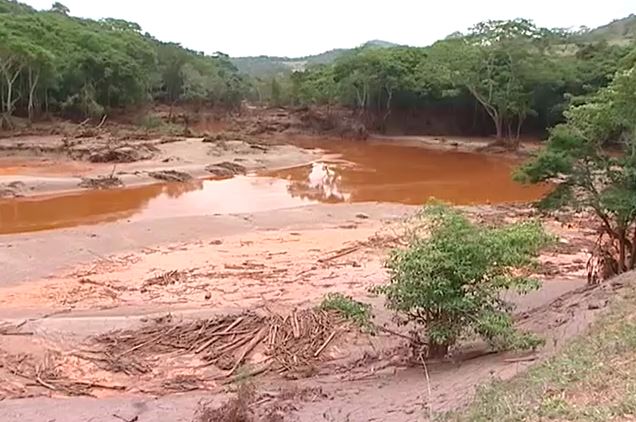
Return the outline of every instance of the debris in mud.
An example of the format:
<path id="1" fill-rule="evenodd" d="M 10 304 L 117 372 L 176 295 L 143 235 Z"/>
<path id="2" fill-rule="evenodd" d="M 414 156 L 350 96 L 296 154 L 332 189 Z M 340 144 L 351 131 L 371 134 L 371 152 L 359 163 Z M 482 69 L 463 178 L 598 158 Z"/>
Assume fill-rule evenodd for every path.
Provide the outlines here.
<path id="1" fill-rule="evenodd" d="M 24 196 L 24 192 L 27 186 L 22 182 L 18 181 L 14 181 L 6 184 L 0 184 L 0 198 L 16 198 Z"/>
<path id="2" fill-rule="evenodd" d="M 91 392 L 94 388 L 98 388 L 116 390 L 125 390 L 124 386 L 102 384 L 97 382 L 81 381 L 73 379 L 63 370 L 65 361 L 64 356 L 61 352 L 53 351 L 48 351 L 42 360 L 31 355 L 23 354 L 10 354 L 0 350 L 0 368 L 4 369 L 10 374 L 16 377 L 16 380 L 11 384 L 23 391 L 28 387 L 38 386 L 57 393 L 72 396 L 92 395 Z M 29 381 L 26 385 L 23 380 Z M 10 385 L 10 380 L 5 382 Z"/>
<path id="3" fill-rule="evenodd" d="M 168 182 L 185 182 L 193 179 L 193 177 L 188 173 L 174 170 L 162 170 L 160 171 L 148 172 L 149 176 L 154 178 L 160 180 Z"/>
<path id="4" fill-rule="evenodd" d="M 89 138 L 93 138 L 99 136 L 100 133 L 98 129 L 92 128 L 84 128 L 75 134 L 74 137 L 76 139 Z"/>
<path id="5" fill-rule="evenodd" d="M 255 367 L 250 372 L 250 376 L 271 370 L 294 375 L 309 375 L 314 369 L 316 362 L 321 360 L 325 350 L 334 340 L 345 322 L 334 312 L 311 309 L 293 313 L 287 316 L 273 315 L 264 317 L 251 313 L 189 321 L 175 321 L 169 316 L 157 319 L 135 330 L 115 331 L 92 338 L 89 343 L 90 351 L 80 357 L 94 361 L 100 368 L 113 372 L 121 372 L 129 374 L 146 373 L 151 367 L 150 360 L 166 354 L 199 357 L 204 363 L 204 367 L 211 364 L 223 371 L 218 378 L 231 380 L 244 374 L 237 375 L 237 371 L 250 357 L 261 356 L 261 360 L 254 363 Z"/>
<path id="6" fill-rule="evenodd" d="M 130 131 L 126 131 L 122 133 L 118 133 L 115 137 L 118 141 L 127 141 L 134 140 L 132 141 L 147 140 L 151 140 L 157 138 L 158 134 L 150 132 L 145 131 L 141 131 L 137 129 Z"/>
<path id="7" fill-rule="evenodd" d="M 162 383 L 162 388 L 174 392 L 186 392 L 190 391 L 201 390 L 205 388 L 205 380 L 201 377 L 194 375 L 189 375 L 181 374 L 167 380 Z"/>
<path id="8" fill-rule="evenodd" d="M 121 179 L 112 175 L 108 176 L 99 176 L 95 178 L 86 177 L 82 177 L 81 182 L 77 185 L 82 188 L 93 189 L 110 189 L 124 186 Z"/>
<path id="9" fill-rule="evenodd" d="M 115 163 L 127 163 L 150 159 L 154 156 L 157 148 L 146 145 L 139 145 L 133 146 L 125 145 L 114 148 L 106 148 L 90 153 L 88 160 L 94 163 L 106 163 L 110 162 Z"/>
<path id="10" fill-rule="evenodd" d="M 251 144 L 250 147 L 252 149 L 258 150 L 263 152 L 267 152 L 269 149 L 269 148 L 263 145 L 257 144 Z"/>
<path id="11" fill-rule="evenodd" d="M 357 116 L 349 110 L 337 109 L 307 108 L 298 111 L 304 130 L 312 130 L 318 133 L 334 134 L 344 138 L 360 140 L 366 140 L 369 135 L 368 129 L 358 116 Z"/>
<path id="12" fill-rule="evenodd" d="M 143 284 L 142 288 L 146 288 L 152 286 L 165 286 L 185 281 L 187 278 L 187 272 L 181 271 L 173 270 L 151 278 L 146 280 Z"/>
<path id="13" fill-rule="evenodd" d="M 217 163 L 215 164 L 206 166 L 205 169 L 208 172 L 213 174 L 218 177 L 231 177 L 238 174 L 246 174 L 246 168 L 242 165 L 226 161 L 226 162 Z"/>
<path id="14" fill-rule="evenodd" d="M 202 142 L 207 143 L 212 143 L 230 141 L 240 141 L 245 142 L 251 144 L 259 144 L 261 141 L 257 138 L 250 136 L 244 134 L 240 132 L 226 132 L 221 132 L 214 135 L 207 135 L 203 138 Z"/>
<path id="15" fill-rule="evenodd" d="M 202 403 L 196 412 L 194 422 L 255 422 L 256 418 L 251 405 L 254 403 L 255 393 L 253 386 L 244 383 L 237 391 L 236 396 L 226 402 L 220 407 L 214 407 L 209 403 Z"/>
<path id="16" fill-rule="evenodd" d="M 293 126 L 298 123 L 296 117 L 284 109 L 281 108 L 276 110 L 272 109 L 265 112 L 254 121 L 250 122 L 250 126 L 247 130 L 247 133 L 251 135 L 259 135 L 269 133 L 280 133 L 289 129 Z"/>
<path id="17" fill-rule="evenodd" d="M 212 402 L 201 402 L 195 415 L 194 422 L 225 421 L 248 421 L 271 422 L 282 422 L 288 420 L 290 413 L 297 410 L 300 402 L 313 402 L 330 398 L 321 387 L 284 387 L 277 391 L 259 391 L 253 383 L 243 383 L 238 388 L 234 396 L 228 400 L 221 406 L 214 406 Z"/>
<path id="18" fill-rule="evenodd" d="M 5 322 L 0 322 L 0 336 L 6 336 L 27 335 L 33 335 L 33 332 L 28 332 L 22 331 L 22 327 L 28 322 L 25 320 L 18 324 L 7 323 Z"/>
<path id="19" fill-rule="evenodd" d="M 160 140 L 159 144 L 163 144 L 172 143 L 181 142 L 187 139 L 187 137 L 166 136 L 165 136 L 162 136 Z"/>

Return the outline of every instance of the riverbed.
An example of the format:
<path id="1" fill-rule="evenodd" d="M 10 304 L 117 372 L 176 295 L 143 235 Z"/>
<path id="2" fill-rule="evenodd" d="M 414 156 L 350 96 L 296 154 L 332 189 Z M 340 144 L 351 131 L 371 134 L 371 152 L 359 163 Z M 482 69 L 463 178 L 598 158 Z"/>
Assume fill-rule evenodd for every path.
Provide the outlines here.
<path id="1" fill-rule="evenodd" d="M 171 218 L 263 212 L 317 204 L 380 202 L 408 205 L 421 205 L 434 198 L 457 205 L 521 203 L 536 200 L 547 192 L 548 186 L 524 186 L 512 180 L 512 173 L 521 160 L 505 156 L 446 150 L 440 150 L 404 145 L 389 141 L 364 142 L 341 140 L 307 140 L 297 143 L 298 147 L 313 153 L 316 158 L 308 162 L 272 170 L 265 168 L 221 180 L 201 178 L 181 183 L 156 183 L 133 187 L 102 190 L 85 190 L 0 200 L 0 234 L 28 232 L 123 220 L 138 221 Z M 27 162 L 20 166 L 4 166 L 3 174 L 22 172 L 22 176 L 38 175 L 42 181 L 42 165 L 31 165 Z M 58 171 L 74 167 L 64 164 Z"/>
<path id="2" fill-rule="evenodd" d="M 523 203 L 540 198 L 550 186 L 523 186 L 512 181 L 511 174 L 522 160 L 501 154 L 481 154 L 456 148 L 429 148 L 388 139 L 367 142 L 327 139 L 301 139 L 254 148 L 246 143 L 210 144 L 197 139 L 158 144 L 154 158 L 121 164 L 95 164 L 58 155 L 8 157 L 0 161 L 0 178 L 26 181 L 25 196 L 0 200 L 0 268 L 0 320 L 34 334 L 30 336 L 0 336 L 0 349 L 37 359 L 53 350 L 75 350 L 75 341 L 121 329 L 127 329 L 166 316 L 186 320 L 248 313 L 284 315 L 316 307 L 327 294 L 337 292 L 372 304 L 376 322 L 390 323 L 392 315 L 369 289 L 388 281 L 384 262 L 390 249 L 403 246 L 418 207 L 432 197 L 458 205 L 479 221 L 518 221 L 536 217 Z M 414 413 L 424 390 L 421 368 L 402 369 L 395 356 L 404 356 L 400 337 L 381 332 L 372 337 L 355 332 L 334 336 L 324 351 L 318 374 L 302 380 L 299 387 L 326 393 L 312 401 L 299 401 L 298 413 L 323 414 L 331 409 L 342 414 L 359 411 L 388 419 Z M 197 392 L 174 395 L 165 380 L 183 380 L 185 375 L 206 381 L 191 388 L 205 391 L 205 397 L 220 398 L 223 385 L 193 361 L 158 361 L 147 374 L 124 375 L 87 369 L 91 365 L 72 356 L 60 376 L 115 387 L 119 392 L 91 391 L 101 399 L 54 398 L 44 402 L 40 396 L 52 394 L 37 384 L 7 393 L 0 417 L 10 420 L 24 408 L 19 420 L 37 421 L 40 414 L 55 417 L 62 409 L 73 409 L 72 422 L 111 416 L 115 406 L 120 412 L 143 403 L 141 420 L 156 412 L 189 416 L 199 399 Z M 581 301 L 575 290 L 585 284 L 585 249 L 590 247 L 578 229 L 547 220 L 547 229 L 562 240 L 562 246 L 542 255 L 544 288 L 526 297 L 513 299 L 525 315 L 523 324 L 546 337 L 546 355 L 552 352 L 562 340 L 584 329 L 594 308 Z M 488 354 L 463 366 L 448 365 L 432 368 L 429 382 L 440 410 L 457 407 L 487 376 L 509 377 L 530 365 Z M 125 187 L 110 189 L 83 189 L 77 186 L 82 177 L 100 178 L 111 174 L 123 180 Z M 201 170 L 220 161 L 241 165 L 245 173 L 212 179 Z M 296 388 L 298 384 L 270 374 L 253 379 L 260 388 L 273 391 Z M 189 173 L 193 179 L 180 183 L 159 183 L 146 176 L 157 169 Z M 560 308 L 549 305 L 560 296 L 570 300 Z M 575 318 L 569 313 L 573 306 L 582 308 Z M 12 399 L 37 396 L 36 402 Z M 0 377 L 13 377 L 0 367 Z M 251 354 L 252 364 L 261 352 Z"/>

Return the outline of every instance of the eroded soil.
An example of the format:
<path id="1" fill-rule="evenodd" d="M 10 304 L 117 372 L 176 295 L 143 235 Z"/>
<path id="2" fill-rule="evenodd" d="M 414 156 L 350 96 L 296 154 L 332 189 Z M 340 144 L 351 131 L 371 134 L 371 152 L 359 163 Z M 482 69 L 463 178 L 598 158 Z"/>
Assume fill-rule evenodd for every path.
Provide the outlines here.
<path id="1" fill-rule="evenodd" d="M 112 138 L 108 135 L 70 140 L 63 135 L 20 137 L 0 140 L 0 168 L 0 197 L 15 197 L 76 191 L 80 189 L 93 188 L 129 187 L 165 181 L 186 181 L 192 178 L 224 178 L 250 171 L 281 168 L 310 162 L 316 156 L 312 151 L 288 145 L 263 145 L 257 140 L 244 140 L 238 139 L 220 140 L 212 139 L 208 143 L 206 138 L 168 137 L 149 139 L 124 139 Z"/>
<path id="2" fill-rule="evenodd" d="M 0 207 L 5 225 L 0 240 L 0 421 L 39 421 L 192 421 L 203 400 L 216 409 L 236 396 L 237 385 L 251 384 L 253 391 L 243 404 L 262 420 L 391 421 L 425 420 L 433 413 L 455 408 L 469 401 L 477 386 L 494 378 L 508 378 L 548 356 L 586 328 L 621 286 L 586 286 L 588 257 L 596 239 L 586 215 L 541 217 L 519 204 L 464 207 L 473 219 L 493 223 L 539 218 L 560 241 L 542 256 L 537 275 L 544 282 L 541 290 L 522 297 L 511 295 L 519 325 L 546 338 L 546 346 L 528 354 L 492 354 L 479 342 L 462 344 L 449 360 L 424 362 L 408 348 L 408 327 L 399 327 L 369 289 L 388 280 L 383 262 L 389 249 L 403 245 L 408 231 L 418 222 L 412 217 L 425 198 L 416 195 L 452 194 L 448 200 L 461 204 L 527 201 L 539 197 L 549 186 L 526 192 L 510 182 L 509 172 L 518 161 L 502 154 L 491 160 L 464 154 L 488 146 L 488 141 L 421 137 L 398 140 L 404 149 L 380 168 L 363 164 L 388 158 L 387 139 L 382 139 L 374 156 L 356 156 L 364 146 L 350 143 L 335 155 L 318 147 L 312 138 L 299 139 L 312 129 L 348 138 L 366 138 L 365 129 L 337 116 L 269 110 L 266 114 L 236 118 L 230 125 L 201 119 L 183 136 L 133 135 L 80 127 L 68 134 L 9 138 L 0 141 L 0 196 L 6 197 Z M 247 196 L 235 184 L 215 193 L 215 205 L 195 195 L 209 178 L 251 183 L 254 179 L 238 174 L 258 172 L 265 181 L 286 181 L 285 194 L 294 201 L 283 204 L 268 191 L 261 197 Z M 339 292 L 372 305 L 377 332 L 373 335 L 333 314 L 317 308 L 326 293 Z M 447 166 L 434 151 L 421 149 L 421 145 L 455 153 Z M 462 169 L 488 190 L 476 192 L 461 173 Z M 165 201 L 155 208 L 147 205 L 150 200 Z M 394 172 L 388 184 L 381 177 Z M 445 180 L 427 180 L 444 173 Z M 428 160 L 411 160 L 420 153 Z M 24 226 L 25 214 L 34 224 Z M 249 208 L 234 207 L 242 200 Z"/>
<path id="3" fill-rule="evenodd" d="M 111 420 L 113 414 L 140 420 L 191 421 L 202 396 L 222 404 L 236 375 L 245 374 L 257 387 L 255 402 L 265 414 L 273 409 L 289 420 L 424 420 L 430 410 L 443 411 L 465 403 L 478 384 L 493 378 L 507 378 L 553 352 L 570 337 L 581 332 L 605 306 L 612 287 L 591 289 L 585 287 L 587 252 L 593 245 L 594 234 L 582 230 L 585 219 L 569 219 L 565 224 L 546 219 L 548 229 L 559 236 L 561 242 L 542 257 L 543 290 L 516 300 L 520 325 L 546 337 L 546 347 L 530 355 L 489 355 L 482 344 L 465 345 L 450 362 L 427 362 L 428 382 L 420 363 L 410 355 L 404 339 L 394 333 L 409 334 L 395 326 L 380 299 L 368 294 L 368 288 L 386 281 L 383 260 L 387 249 L 402 244 L 413 207 L 364 204 L 312 206 L 287 210 L 285 216 L 254 214 L 234 217 L 240 224 L 226 217 L 210 217 L 169 226 L 162 220 L 148 223 L 143 233 L 128 232 L 130 243 L 121 241 L 121 233 L 140 224 L 124 223 L 35 234 L 36 239 L 3 237 L 3 260 L 14 281 L 0 288 L 0 299 L 5 332 L 0 338 L 4 361 L 3 378 L 10 380 L 0 412 L 4 420 L 36 420 L 41 413 L 52 419 L 61 417 L 60 396 L 75 394 L 98 396 L 99 402 L 78 398 L 63 402 L 80 410 L 67 421 L 84 421 L 93 417 Z M 187 332 L 205 333 L 200 322 L 225 317 L 224 331 L 246 311 L 261 319 L 281 314 L 281 321 L 292 321 L 300 310 L 313 309 L 327 292 L 341 292 L 374 305 L 375 323 L 392 331 L 371 336 L 342 321 L 322 322 L 320 338 L 301 334 L 290 344 L 305 344 L 303 365 L 293 359 L 290 369 L 260 369 L 277 356 L 271 342 L 272 324 L 263 322 L 239 328 L 235 339 L 218 345 L 233 352 L 226 358 L 215 355 L 211 361 L 195 352 L 205 345 L 203 333 L 191 344 L 182 342 L 185 334 L 173 338 L 167 335 L 175 325 L 145 335 L 147 339 L 108 355 L 90 339 L 117 330 L 139 330 L 157 323 L 151 320 L 172 313 L 175 323 L 190 327 Z M 90 259 L 72 256 L 51 263 L 46 276 L 39 275 L 46 264 L 30 272 L 19 269 L 21 256 L 37 244 L 57 242 L 72 239 L 79 250 L 89 250 Z M 533 211 L 504 206 L 468 208 L 474 219 L 492 222 L 513 221 L 529 217 Z M 101 232 L 121 231 L 117 241 L 104 249 L 92 250 L 100 241 Z M 185 227 L 196 224 L 196 237 L 179 240 Z M 116 356 L 117 370 L 99 363 L 105 356 Z M 36 395 L 52 398 L 25 403 L 23 398 Z M 146 233 L 162 229 L 161 240 Z M 142 338 L 142 331 L 119 334 Z M 242 342 L 235 351 L 231 341 Z M 162 341 L 160 350 L 149 348 Z M 149 395 L 163 397 L 158 401 L 149 399 Z M 195 390 L 183 396 L 174 393 Z"/>

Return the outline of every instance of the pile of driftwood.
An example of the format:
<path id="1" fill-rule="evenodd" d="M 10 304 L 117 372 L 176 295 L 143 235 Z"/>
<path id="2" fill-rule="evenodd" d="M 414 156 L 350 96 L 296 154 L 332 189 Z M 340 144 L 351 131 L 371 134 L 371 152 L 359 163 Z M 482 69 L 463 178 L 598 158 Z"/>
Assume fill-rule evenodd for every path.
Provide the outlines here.
<path id="1" fill-rule="evenodd" d="M 314 368 L 324 351 L 341 330 L 344 322 L 336 313 L 315 309 L 309 309 L 283 316 L 278 315 L 260 316 L 253 313 L 194 320 L 176 320 L 170 316 L 155 319 L 137 329 L 113 331 L 93 338 L 80 357 L 92 361 L 102 369 L 112 372 L 120 372 L 130 375 L 152 372 L 152 360 L 165 355 L 194 355 L 203 361 L 205 366 L 212 365 L 223 371 L 219 378 L 231 379 L 257 349 L 265 356 L 249 373 L 241 372 L 240 376 L 254 375 L 271 370 L 283 373 L 306 373 Z"/>
<path id="2" fill-rule="evenodd" d="M 87 381 L 77 380 L 70 378 L 64 369 L 64 358 L 62 353 L 50 351 L 46 353 L 44 357 L 37 357 L 26 354 L 9 354 L 0 350 L 0 368 L 5 370 L 15 378 L 13 379 L 5 379 L 0 385 L 0 400 L 4 397 L 21 397 L 28 396 L 28 387 L 37 386 L 45 388 L 55 393 L 72 396 L 91 395 L 91 391 L 95 388 L 117 390 L 124 390 L 124 386 L 110 385 Z"/>
<path id="3" fill-rule="evenodd" d="M 129 376 L 142 376 L 152 379 L 164 369 L 160 365 L 175 357 L 188 362 L 189 371 L 168 380 L 163 380 L 160 388 L 172 391 L 188 391 L 209 386 L 209 381 L 227 383 L 273 370 L 287 376 L 308 376 L 314 371 L 319 361 L 325 358 L 328 347 L 346 327 L 346 322 L 334 312 L 317 309 L 307 309 L 284 316 L 276 315 L 261 316 L 253 313 L 226 315 L 208 319 L 180 320 L 169 315 L 149 321 L 137 329 L 111 331 L 88 339 L 79 348 L 64 351 L 48 348 L 40 355 L 6 353 L 0 349 L 0 377 L 6 378 L 0 385 L 0 399 L 11 397 L 24 397 L 34 394 L 31 387 L 40 387 L 62 395 L 91 395 L 94 389 L 127 390 L 126 384 L 104 375 L 85 378 L 88 362 L 108 373 Z M 0 328 L 0 335 L 32 335 L 22 330 L 22 325 L 2 324 Z"/>

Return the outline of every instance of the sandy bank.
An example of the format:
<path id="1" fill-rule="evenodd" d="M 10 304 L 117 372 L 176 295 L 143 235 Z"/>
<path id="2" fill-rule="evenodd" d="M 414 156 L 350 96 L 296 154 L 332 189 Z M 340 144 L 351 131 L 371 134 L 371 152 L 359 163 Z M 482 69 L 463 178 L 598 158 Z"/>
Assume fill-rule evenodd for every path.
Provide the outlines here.
<path id="1" fill-rule="evenodd" d="M 142 141 L 127 141 L 118 147 L 108 146 L 101 140 L 89 140 L 82 144 L 82 153 L 75 152 L 64 146 L 64 139 L 59 137 L 31 137 L 0 140 L 1 153 L 0 162 L 0 197 L 14 197 L 64 193 L 98 187 L 132 187 L 167 181 L 162 175 L 168 172 L 183 178 L 207 178 L 230 177 L 235 174 L 278 169 L 307 163 L 320 156 L 320 152 L 287 145 L 268 145 L 254 144 L 240 140 L 217 142 L 203 142 L 204 138 L 176 138 L 168 142 L 160 140 Z M 103 160 L 112 159 L 113 162 L 92 162 L 86 160 L 97 159 L 93 154 L 104 154 Z M 104 150 L 109 148 L 121 155 L 108 156 Z"/>

